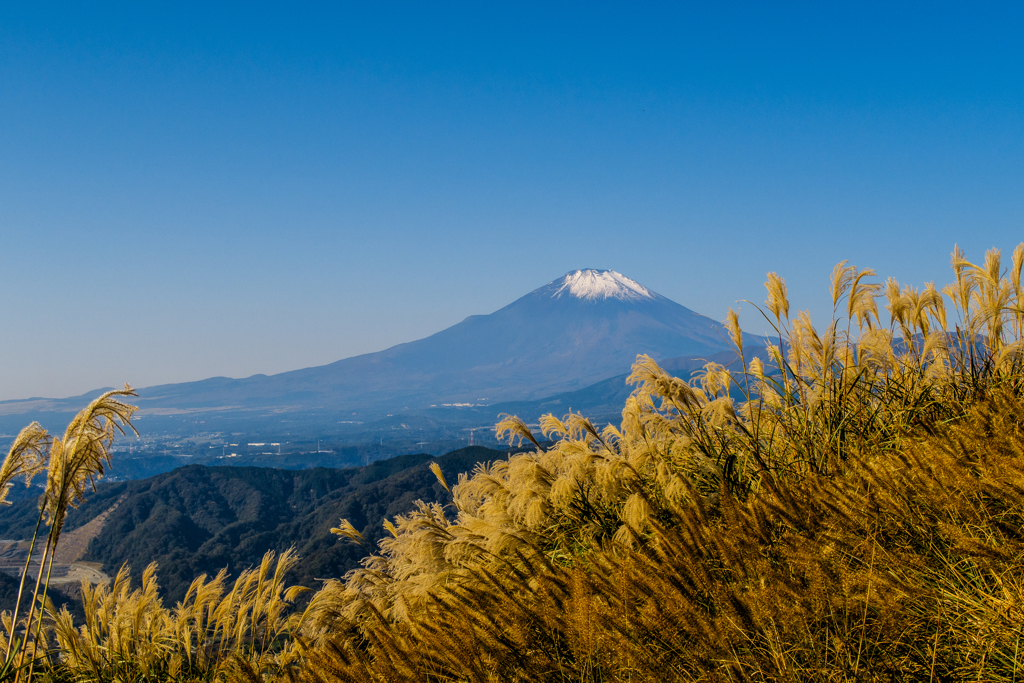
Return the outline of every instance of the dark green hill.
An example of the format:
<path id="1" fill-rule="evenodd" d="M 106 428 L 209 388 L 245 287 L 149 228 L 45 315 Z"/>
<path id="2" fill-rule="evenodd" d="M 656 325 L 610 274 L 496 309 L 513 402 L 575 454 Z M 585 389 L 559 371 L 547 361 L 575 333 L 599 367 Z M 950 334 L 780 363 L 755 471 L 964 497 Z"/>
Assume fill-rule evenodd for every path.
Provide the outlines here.
<path id="1" fill-rule="evenodd" d="M 471 446 L 439 457 L 422 454 L 407 455 L 376 462 L 363 468 L 288 470 L 254 467 L 210 467 L 194 464 L 146 479 L 104 484 L 68 517 L 65 532 L 83 525 L 120 500 L 101 531 L 91 542 L 84 560 L 100 562 L 111 576 L 126 562 L 137 578 L 152 560 L 159 564 L 158 576 L 165 600 L 180 601 L 194 577 L 204 573 L 212 575 L 225 566 L 233 576 L 259 562 L 266 550 L 282 551 L 294 546 L 303 558 L 292 581 L 315 589 L 320 578 L 340 577 L 367 555 L 365 548 L 337 538 L 328 531 L 346 517 L 374 544 L 383 536 L 382 520 L 409 511 L 416 500 L 448 502 L 449 496 L 427 467 L 436 459 L 449 482 L 457 481 L 458 473 L 470 471 L 479 462 L 507 457 L 507 452 Z M 0 539 L 25 539 L 31 537 L 38 513 L 36 500 L 20 500 L 0 511 Z M 0 603 L 5 604 L 6 592 L 15 593 L 0 577 Z"/>
<path id="2" fill-rule="evenodd" d="M 0 610 L 13 612 L 17 599 L 19 584 L 19 579 L 0 572 Z M 56 591 L 51 591 L 48 595 L 49 600 L 53 602 L 54 606 L 58 609 L 65 606 L 72 612 L 76 620 L 84 620 L 84 614 L 79 600 L 68 597 Z M 23 594 L 23 605 L 27 605 L 31 600 L 33 584 L 30 580 L 25 587 Z"/>
<path id="3" fill-rule="evenodd" d="M 137 577 L 151 560 L 160 563 L 158 575 L 165 599 L 179 601 L 194 577 L 227 567 L 232 575 L 258 562 L 267 550 L 282 551 L 294 545 L 303 559 L 292 581 L 316 588 L 317 579 L 342 576 L 366 555 L 366 549 L 339 539 L 328 530 L 346 517 L 373 543 L 383 535 L 382 520 L 410 510 L 415 500 L 446 501 L 449 496 L 427 467 L 435 459 L 450 482 L 461 472 L 469 471 L 479 462 L 508 456 L 505 452 L 472 446 L 437 458 L 426 455 L 409 455 L 378 462 L 367 467 L 338 470 L 322 468 L 296 471 L 264 468 L 187 466 L 149 479 L 118 484 L 117 495 L 102 489 L 100 493 L 107 502 L 125 496 L 98 536 L 91 542 L 85 559 L 100 562 L 111 576 L 124 563 L 131 565 Z"/>
<path id="4" fill-rule="evenodd" d="M 39 514 L 38 497 L 43 491 L 42 486 L 33 486 L 31 490 L 35 495 L 31 498 L 19 496 L 10 506 L 0 507 L 0 539 L 28 539 L 32 537 Z M 126 490 L 127 483 L 122 482 L 102 483 L 96 492 L 89 493 L 85 502 L 70 511 L 62 531 L 66 533 L 83 525 L 113 505 Z M 20 492 L 28 490 L 19 483 L 12 489 Z"/>

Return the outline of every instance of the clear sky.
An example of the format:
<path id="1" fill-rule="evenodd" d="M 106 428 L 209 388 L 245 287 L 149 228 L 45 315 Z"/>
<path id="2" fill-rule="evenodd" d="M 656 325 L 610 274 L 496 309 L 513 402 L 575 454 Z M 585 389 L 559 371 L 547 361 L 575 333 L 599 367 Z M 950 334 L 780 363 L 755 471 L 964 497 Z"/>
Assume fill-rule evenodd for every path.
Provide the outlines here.
<path id="1" fill-rule="evenodd" d="M 737 299 L 763 300 L 764 272 L 774 269 L 788 280 L 793 306 L 825 316 L 828 272 L 842 258 L 909 283 L 948 282 L 948 253 L 957 242 L 977 261 L 993 245 L 1009 252 L 1024 236 L 1024 23 L 1020 4 L 944 3 L 618 3 L 243 3 L 8 3 L 0 14 L 0 399 L 69 395 L 130 381 L 134 386 L 289 370 L 328 362 L 426 336 L 473 314 L 487 313 L 578 267 L 612 268 L 701 313 L 720 319 Z"/>

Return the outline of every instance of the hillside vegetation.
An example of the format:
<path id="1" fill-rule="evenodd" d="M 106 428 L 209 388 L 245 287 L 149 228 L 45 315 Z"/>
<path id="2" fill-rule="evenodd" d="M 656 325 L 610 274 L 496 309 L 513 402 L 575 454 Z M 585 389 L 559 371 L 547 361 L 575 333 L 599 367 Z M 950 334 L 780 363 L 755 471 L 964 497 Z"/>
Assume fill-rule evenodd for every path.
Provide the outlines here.
<path id="1" fill-rule="evenodd" d="M 183 599 L 193 579 L 203 573 L 214 574 L 225 567 L 233 574 L 259 563 L 266 551 L 282 552 L 293 546 L 303 559 L 289 579 L 305 586 L 317 587 L 319 578 L 339 576 L 357 565 L 365 553 L 353 544 L 340 544 L 330 532 L 340 516 L 349 517 L 370 538 L 379 540 L 384 533 L 381 521 L 411 509 L 416 499 L 443 500 L 448 495 L 425 465 L 434 460 L 451 476 L 470 469 L 479 461 L 505 456 L 502 452 L 473 446 L 435 459 L 425 455 L 403 456 L 361 468 L 338 470 L 321 468 L 293 471 L 262 468 L 189 466 L 153 478 L 124 485 L 124 501 L 112 514 L 100 534 L 93 542 L 85 559 L 101 562 L 112 575 L 124 563 L 141 568 L 154 561 L 160 566 L 161 596 L 171 604 Z"/>
<path id="2" fill-rule="evenodd" d="M 82 560 L 99 562 L 113 576 L 123 564 L 143 567 L 154 561 L 160 566 L 160 596 L 170 605 L 184 598 L 192 579 L 204 573 L 214 574 L 226 567 L 231 575 L 259 563 L 266 551 L 283 552 L 293 546 L 303 559 L 289 579 L 304 586 L 318 586 L 320 577 L 337 577 L 358 566 L 365 553 L 358 545 L 338 543 L 330 530 L 341 516 L 351 519 L 374 543 L 386 534 L 381 521 L 412 510 L 417 499 L 449 501 L 449 495 L 426 465 L 435 461 L 450 478 L 469 470 L 478 462 L 507 457 L 507 452 L 471 446 L 436 458 L 422 454 L 402 456 L 374 463 L 365 468 L 290 470 L 249 467 L 210 467 L 194 465 L 143 480 L 100 485 L 80 507 L 69 513 L 64 533 L 81 526 L 117 504 Z M 38 513 L 36 500 L 22 500 L 0 510 L 0 538 L 31 538 Z M 13 610 L 16 603 L 17 580 L 0 573 L 0 609 Z"/>
<path id="3" fill-rule="evenodd" d="M 612 681 L 1018 680 L 1022 676 L 1024 621 L 1024 399 L 1024 295 L 1020 282 L 1023 244 L 1005 269 L 996 250 L 975 266 L 953 251 L 954 283 L 941 291 L 872 283 L 874 273 L 839 263 L 832 276 L 833 317 L 816 328 L 804 312 L 792 316 L 783 279 L 769 273 L 764 313 L 779 337 L 763 361 L 749 356 L 734 312 L 726 320 L 740 360 L 735 371 L 711 362 L 691 383 L 671 376 L 646 356 L 636 360 L 620 425 L 598 430 L 584 415 L 547 416 L 540 430 L 556 443 L 547 449 L 523 421 L 507 416 L 498 433 L 536 445 L 531 450 L 478 466 L 456 479 L 434 467 L 452 502 L 419 502 L 413 511 L 384 522 L 388 535 L 375 545 L 352 520 L 342 520 L 333 531 L 372 552 L 359 568 L 320 587 L 301 611 L 290 608 L 303 592 L 285 579 L 300 561 L 292 554 L 272 555 L 231 583 L 224 574 L 198 579 L 175 609 L 162 607 L 153 566 L 133 592 L 123 571 L 112 589 L 84 590 L 85 623 L 73 624 L 69 611 L 48 609 L 33 628 L 55 648 L 37 652 L 44 675 L 61 680 L 155 680 L 190 679 L 338 681 Z M 878 299 L 883 297 L 891 323 L 882 323 Z"/>

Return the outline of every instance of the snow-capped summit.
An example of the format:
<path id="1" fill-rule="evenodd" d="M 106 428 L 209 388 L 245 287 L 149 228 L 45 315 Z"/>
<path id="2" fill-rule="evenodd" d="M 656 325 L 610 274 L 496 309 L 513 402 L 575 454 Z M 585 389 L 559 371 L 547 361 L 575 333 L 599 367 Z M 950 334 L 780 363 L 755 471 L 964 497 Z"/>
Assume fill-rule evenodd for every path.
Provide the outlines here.
<path id="1" fill-rule="evenodd" d="M 242 379 L 214 378 L 196 382 L 148 388 L 138 399 L 144 408 L 227 412 L 245 410 L 344 411 L 346 416 L 398 411 L 450 403 L 474 403 L 484 395 L 492 402 L 536 400 L 562 392 L 573 391 L 627 372 L 639 353 L 657 358 L 704 358 L 729 349 L 728 334 L 720 324 L 683 306 L 612 270 L 577 269 L 528 293 L 491 314 L 470 316 L 461 322 L 425 338 L 321 366 L 267 376 L 260 375 Z"/>
<path id="2" fill-rule="evenodd" d="M 635 281 L 613 270 L 584 269 L 570 272 L 560 280 L 550 283 L 558 286 L 551 298 L 559 298 L 566 294 L 582 299 L 595 300 L 613 298 L 627 300 L 655 299 L 654 293 Z"/>

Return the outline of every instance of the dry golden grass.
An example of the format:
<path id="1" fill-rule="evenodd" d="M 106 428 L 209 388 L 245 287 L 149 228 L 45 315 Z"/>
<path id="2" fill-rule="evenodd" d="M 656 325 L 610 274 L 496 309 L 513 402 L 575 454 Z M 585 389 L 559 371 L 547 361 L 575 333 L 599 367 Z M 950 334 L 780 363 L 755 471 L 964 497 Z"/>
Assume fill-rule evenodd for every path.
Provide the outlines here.
<path id="1" fill-rule="evenodd" d="M 50 437 L 36 422 L 23 430 L 16 439 L 0 471 L 0 503 L 6 495 L 10 479 L 23 474 L 28 484 L 37 472 L 47 469 L 47 485 L 40 501 L 40 511 L 22 575 L 14 614 L 4 614 L 2 620 L 8 634 L 6 651 L 0 671 L 0 679 L 11 677 L 15 682 L 32 679 L 35 666 L 46 647 L 48 633 L 44 631 L 44 612 L 53 610 L 48 595 L 54 556 L 68 509 L 82 500 L 86 491 L 104 474 L 104 463 L 110 464 L 109 448 L 116 434 L 132 428 L 130 420 L 137 408 L 117 400 L 121 396 L 136 396 L 127 384 L 124 389 L 104 393 L 74 417 L 62 438 Z M 19 619 L 23 593 L 40 528 L 45 519 L 48 529 L 37 576 L 25 619 Z"/>
<path id="2" fill-rule="evenodd" d="M 535 444 L 535 450 L 479 466 L 452 486 L 452 506 L 425 503 L 385 525 L 390 534 L 358 570 L 324 585 L 301 613 L 289 611 L 297 590 L 284 587 L 290 555 L 242 575 L 226 593 L 226 576 L 197 581 L 185 602 L 170 611 L 160 605 L 151 568 L 137 591 L 128 591 L 126 572 L 113 587 L 87 593 L 87 623 L 76 627 L 67 613 L 47 614 L 52 626 L 39 635 L 56 642 L 45 675 L 71 681 L 220 679 L 235 680 L 496 682 L 501 681 L 1014 681 L 1024 678 L 1024 506 L 1023 244 L 1006 271 L 996 250 L 975 266 L 953 251 L 954 282 L 941 290 L 873 282 L 874 273 L 841 263 L 834 268 L 830 289 L 834 313 L 819 329 L 804 311 L 791 318 L 785 281 L 770 272 L 763 316 L 774 329 L 766 360 L 747 357 L 736 313 L 725 321 L 741 363 L 737 371 L 710 363 L 692 382 L 670 376 L 648 357 L 638 358 L 629 381 L 637 387 L 623 409 L 621 425 L 599 429 L 582 415 L 545 416 L 540 429 L 556 443 L 546 451 L 522 421 L 510 415 L 497 426 L 499 434 Z M 358 531 L 343 519 L 335 533 L 363 543 Z M 890 324 L 883 327 L 877 301 L 884 296 Z"/>
<path id="3" fill-rule="evenodd" d="M 285 585 L 284 577 L 299 559 L 288 551 L 275 559 L 274 553 L 267 553 L 259 567 L 242 572 L 229 588 L 225 571 L 210 581 L 205 575 L 194 581 L 184 600 L 172 609 L 164 607 L 159 597 L 154 564 L 145 569 L 140 587 L 131 591 L 128 568 L 122 568 L 112 586 L 82 587 L 86 622 L 76 626 L 66 609 L 54 615 L 53 636 L 60 653 L 52 666 L 62 677 L 77 681 L 134 680 L 181 680 L 206 679 L 229 674 L 241 664 L 256 672 L 277 673 L 297 655 L 283 650 L 284 638 L 291 632 L 298 617 L 292 608 L 295 598 L 307 589 Z"/>
<path id="4" fill-rule="evenodd" d="M 629 380 L 637 385 L 618 426 L 599 430 L 581 415 L 547 416 L 540 427 L 557 445 L 480 466 L 454 486 L 451 512 L 429 505 L 395 520 L 392 534 L 362 568 L 313 597 L 303 636 L 317 645 L 306 661 L 308 680 L 849 680 L 870 678 L 1014 680 L 1017 665 L 1015 621 L 990 613 L 996 584 L 1008 615 L 1018 606 L 1020 455 L 1018 444 L 1021 331 L 1020 268 L 1024 249 L 1018 249 L 1008 277 L 994 251 L 977 267 L 953 252 L 955 282 L 947 289 L 960 320 L 949 327 L 944 301 L 932 284 L 923 289 L 870 283 L 873 272 L 839 264 L 833 272 L 831 291 L 835 313 L 824 329 L 816 329 L 805 312 L 791 320 L 784 281 L 770 273 L 765 315 L 779 337 L 766 362 L 745 358 L 737 317 L 731 311 L 726 323 L 743 364 L 740 373 L 710 363 L 693 383 L 672 377 L 641 356 Z M 510 416 L 498 432 L 538 444 L 522 421 Z M 884 293 L 892 323 L 882 329 L 875 297 Z M 998 422 L 1001 444 L 987 438 Z"/>
<path id="5" fill-rule="evenodd" d="M 842 476 L 772 477 L 758 494 L 742 501 L 724 490 L 716 505 L 686 504 L 665 511 L 633 549 L 611 543 L 568 562 L 555 562 L 543 547 L 520 548 L 501 565 L 470 569 L 458 583 L 438 587 L 413 615 L 397 621 L 369 615 L 330 638 L 305 661 L 304 681 L 620 681 L 1017 680 L 1024 665 L 1019 646 L 1024 618 L 1022 495 L 1024 491 L 1024 406 L 1018 396 L 999 394 L 978 404 L 964 423 L 880 458 L 851 461 Z"/>

